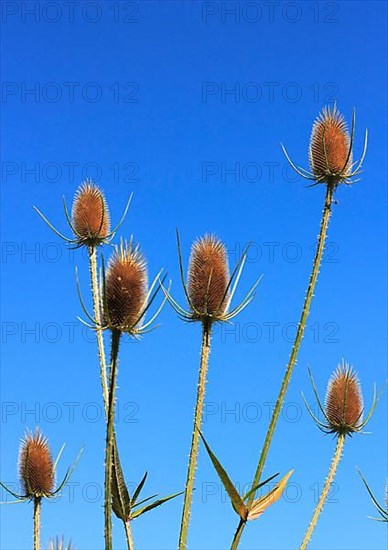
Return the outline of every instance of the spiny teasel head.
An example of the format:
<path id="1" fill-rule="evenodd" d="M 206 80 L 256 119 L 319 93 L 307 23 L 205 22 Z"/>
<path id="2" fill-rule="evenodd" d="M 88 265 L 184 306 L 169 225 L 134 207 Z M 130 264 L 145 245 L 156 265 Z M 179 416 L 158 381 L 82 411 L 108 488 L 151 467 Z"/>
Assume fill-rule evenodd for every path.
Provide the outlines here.
<path id="1" fill-rule="evenodd" d="M 319 115 L 314 123 L 310 140 L 309 155 L 310 166 L 313 174 L 321 181 L 338 183 L 342 180 L 347 180 L 351 173 L 352 163 L 352 153 L 349 132 L 344 118 L 335 105 L 332 109 L 326 106 Z"/>
<path id="2" fill-rule="evenodd" d="M 363 420 L 364 409 L 361 388 L 355 371 L 346 363 L 343 360 L 330 379 L 327 388 L 325 406 L 323 406 L 319 396 L 310 369 L 309 374 L 313 389 L 319 408 L 325 419 L 325 422 L 320 421 L 310 407 L 302 394 L 304 400 L 308 411 L 320 429 L 326 433 L 332 433 L 343 436 L 350 435 L 355 432 L 361 432 L 371 418 L 376 407 L 379 397 L 376 393 L 376 385 L 374 385 L 374 392 L 372 404 L 368 414 Z"/>
<path id="3" fill-rule="evenodd" d="M 63 536 L 62 538 L 56 537 L 56 538 L 50 541 L 49 543 L 48 550 L 74 550 L 74 546 L 73 548 L 70 541 L 67 545 L 65 542 Z"/>
<path id="4" fill-rule="evenodd" d="M 66 218 L 68 224 L 74 235 L 70 238 L 60 232 L 38 208 L 34 206 L 34 209 L 54 233 L 70 245 L 74 245 L 75 249 L 82 246 L 87 246 L 90 252 L 95 251 L 95 247 L 102 244 L 110 242 L 123 222 L 127 214 L 132 197 L 132 194 L 129 198 L 121 218 L 117 225 L 111 231 L 109 211 L 103 192 L 91 180 L 87 180 L 78 189 L 75 195 L 71 216 L 68 210 L 65 198 L 63 198 L 63 205 Z"/>
<path id="5" fill-rule="evenodd" d="M 54 463 L 47 438 L 43 436 L 38 427 L 33 434 L 28 431 L 22 440 L 19 451 L 18 471 L 23 491 L 22 494 L 17 494 L 0 481 L 0 486 L 4 488 L 8 493 L 21 502 L 28 500 L 40 500 L 43 498 L 52 498 L 60 494 L 61 490 L 69 481 L 75 469 L 79 459 L 82 453 L 82 449 L 72 466 L 67 471 L 62 481 L 58 486 L 54 488 L 57 466 L 65 445 L 62 445 Z"/>
<path id="6" fill-rule="evenodd" d="M 193 313 L 198 319 L 209 318 L 220 319 L 225 314 L 227 306 L 229 275 L 228 259 L 226 249 L 223 243 L 216 237 L 212 235 L 205 235 L 204 237 L 197 240 L 192 246 L 189 264 L 187 285 L 189 301 Z"/>
<path id="7" fill-rule="evenodd" d="M 335 432 L 345 434 L 359 430 L 362 423 L 363 407 L 363 402 L 361 390 L 358 378 L 353 370 L 349 365 L 342 363 L 333 374 L 328 384 L 325 406 L 326 417 L 333 433 Z"/>
<path id="8" fill-rule="evenodd" d="M 29 432 L 26 434 L 21 443 L 19 457 L 19 473 L 25 497 L 32 498 L 38 498 L 50 495 L 53 490 L 55 481 L 55 474 L 53 461 L 47 438 L 43 436 L 38 428 L 33 434 Z"/>
<path id="9" fill-rule="evenodd" d="M 161 284 L 164 293 L 170 304 L 182 319 L 186 321 L 201 321 L 204 327 L 209 328 L 213 322 L 228 322 L 239 313 L 253 300 L 255 290 L 261 279 L 261 276 L 252 287 L 239 305 L 229 310 L 246 261 L 248 246 L 244 251 L 230 275 L 229 271 L 227 253 L 224 244 L 215 236 L 206 234 L 203 238 L 197 239 L 192 246 L 186 283 L 184 272 L 179 234 L 177 230 L 177 239 L 179 263 L 181 280 L 189 308 L 188 310 L 181 306 Z"/>
<path id="10" fill-rule="evenodd" d="M 283 144 L 282 149 L 288 161 L 294 170 L 303 178 L 315 182 L 311 185 L 323 183 L 334 189 L 341 183 L 348 184 L 352 183 L 352 178 L 360 173 L 366 153 L 368 133 L 365 131 L 364 149 L 359 161 L 353 163 L 353 153 L 355 122 L 355 111 L 353 114 L 350 134 L 345 120 L 335 104 L 333 107 L 328 106 L 324 107 L 321 113 L 317 116 L 312 129 L 309 148 L 309 159 L 311 171 L 306 170 L 292 161 Z"/>
<path id="11" fill-rule="evenodd" d="M 77 191 L 74 200 L 72 210 L 72 227 L 74 231 L 76 239 L 80 245 L 94 246 L 98 245 L 109 239 L 110 229 L 110 220 L 108 207 L 103 193 L 98 186 L 93 183 L 92 181 L 88 180 L 81 185 Z"/>
<path id="12" fill-rule="evenodd" d="M 145 258 L 140 251 L 138 245 L 133 245 L 132 240 L 128 243 L 121 241 L 120 246 L 116 246 L 108 265 L 105 282 L 104 297 L 104 315 L 106 326 L 112 330 L 116 330 L 123 332 L 134 333 L 138 324 L 142 318 L 147 299 L 148 285 L 147 267 Z"/>

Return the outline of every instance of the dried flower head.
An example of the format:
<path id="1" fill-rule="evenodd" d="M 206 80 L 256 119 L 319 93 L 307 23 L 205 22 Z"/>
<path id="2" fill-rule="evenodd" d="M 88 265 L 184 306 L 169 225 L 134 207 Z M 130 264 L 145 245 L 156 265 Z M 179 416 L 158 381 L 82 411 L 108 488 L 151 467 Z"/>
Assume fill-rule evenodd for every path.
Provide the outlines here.
<path id="1" fill-rule="evenodd" d="M 333 432 L 346 433 L 357 431 L 362 422 L 363 406 L 362 396 L 359 381 L 354 371 L 348 365 L 342 364 L 337 369 L 332 376 L 328 384 L 325 405 L 326 417 Z"/>
<path id="2" fill-rule="evenodd" d="M 53 490 L 55 479 L 55 474 L 51 452 L 47 440 L 37 428 L 34 434 L 28 432 L 23 439 L 20 447 L 19 464 L 19 473 L 25 496 L 29 498 L 48 496 Z"/>
<path id="3" fill-rule="evenodd" d="M 317 392 L 315 384 L 310 371 L 309 373 L 314 393 L 321 411 L 327 423 L 321 422 L 315 415 L 305 400 L 308 411 L 315 421 L 320 429 L 326 433 L 333 433 L 339 435 L 352 435 L 353 432 L 361 432 L 372 416 L 378 400 L 376 393 L 376 387 L 374 387 L 374 395 L 371 408 L 364 421 L 362 417 L 364 412 L 363 400 L 359 381 L 355 372 L 349 365 L 342 361 L 330 379 L 328 384 L 325 403 L 323 408 Z"/>
<path id="4" fill-rule="evenodd" d="M 186 285 L 184 273 L 179 235 L 177 231 L 178 253 L 181 279 L 189 307 L 189 311 L 180 306 L 167 290 L 161 285 L 166 297 L 170 304 L 182 319 L 189 321 L 200 321 L 204 324 L 210 325 L 215 322 L 229 321 L 246 307 L 253 300 L 255 290 L 261 279 L 261 276 L 247 294 L 240 304 L 230 311 L 230 306 L 239 282 L 246 259 L 247 252 L 246 248 L 230 276 L 229 272 L 227 254 L 225 246 L 216 236 L 206 235 L 193 243 L 191 251 Z"/>
<path id="5" fill-rule="evenodd" d="M 47 438 L 43 436 L 40 430 L 37 427 L 34 433 L 28 432 L 24 437 L 21 442 L 19 453 L 19 462 L 18 467 L 23 493 L 17 494 L 0 481 L 0 484 L 8 493 L 21 502 L 32 499 L 37 500 L 44 498 L 52 498 L 58 495 L 71 477 L 82 453 L 82 449 L 72 466 L 68 469 L 61 483 L 54 489 L 56 468 L 65 445 L 63 445 L 55 461 L 53 461 Z"/>
<path id="6" fill-rule="evenodd" d="M 146 262 L 138 246 L 133 246 L 132 240 L 128 245 L 123 241 L 115 248 L 114 252 L 109 262 L 106 276 L 104 298 L 104 313 L 106 325 L 111 329 L 123 332 L 134 333 L 138 324 L 142 317 L 147 299 L 147 292 L 148 282 Z"/>
<path id="7" fill-rule="evenodd" d="M 89 181 L 87 181 L 80 186 L 75 195 L 72 211 L 72 225 L 76 238 L 80 244 L 84 244 L 90 246 L 95 246 L 100 244 L 108 238 L 110 230 L 109 210 L 103 193 L 98 186 Z"/>
<path id="8" fill-rule="evenodd" d="M 77 247 L 86 246 L 90 249 L 102 244 L 110 242 L 123 222 L 127 213 L 132 198 L 132 194 L 128 200 L 122 216 L 119 222 L 113 230 L 110 230 L 110 219 L 108 206 L 103 193 L 98 186 L 94 184 L 91 180 L 86 180 L 78 189 L 75 195 L 71 217 L 64 198 L 63 203 L 66 219 L 73 233 L 73 237 L 69 238 L 59 231 L 53 225 L 38 208 L 34 206 L 35 210 L 56 235 L 63 239 L 67 243 Z"/>
<path id="9" fill-rule="evenodd" d="M 323 109 L 322 113 L 319 114 L 313 126 L 310 142 L 309 157 L 311 169 L 314 175 L 321 181 L 327 181 L 331 180 L 337 183 L 342 180 L 346 180 L 351 175 L 352 157 L 352 151 L 350 145 L 350 138 L 346 122 L 344 118 L 335 105 L 333 109 L 329 107 Z"/>
<path id="10" fill-rule="evenodd" d="M 205 237 L 199 239 L 193 243 L 189 264 L 188 275 L 188 282 L 187 286 L 189 299 L 194 315 L 199 318 L 208 317 L 219 318 L 223 316 L 226 312 L 229 277 L 229 272 L 227 255 L 225 247 L 219 239 L 211 235 L 205 235 Z"/>
<path id="11" fill-rule="evenodd" d="M 309 149 L 309 157 L 311 172 L 295 164 L 290 158 L 284 146 L 282 145 L 283 151 L 292 168 L 303 178 L 316 182 L 312 185 L 325 183 L 335 188 L 341 183 L 352 184 L 352 178 L 360 172 L 366 154 L 367 144 L 367 132 L 365 133 L 364 148 L 360 161 L 353 162 L 353 147 L 355 123 L 355 113 L 353 113 L 351 132 L 349 133 L 346 122 L 336 105 L 332 107 L 325 107 L 315 120 L 312 130 Z"/>

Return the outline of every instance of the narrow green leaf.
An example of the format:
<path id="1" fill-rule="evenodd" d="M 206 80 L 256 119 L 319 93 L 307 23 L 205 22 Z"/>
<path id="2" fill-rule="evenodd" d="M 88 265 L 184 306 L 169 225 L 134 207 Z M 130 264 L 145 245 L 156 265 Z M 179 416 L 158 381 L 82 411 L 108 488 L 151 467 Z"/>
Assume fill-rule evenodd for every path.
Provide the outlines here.
<path id="1" fill-rule="evenodd" d="M 147 478 L 148 472 L 145 472 L 145 473 L 138 486 L 137 487 L 131 500 L 131 506 L 134 506 L 138 497 L 139 496 L 142 489 Z"/>
<path id="2" fill-rule="evenodd" d="M 229 496 L 234 510 L 239 515 L 241 519 L 245 521 L 248 514 L 248 510 L 237 490 L 224 469 L 216 457 L 211 450 L 204 437 L 201 432 L 199 432 L 206 449 L 212 462 L 215 469 Z"/>
<path id="3" fill-rule="evenodd" d="M 117 447 L 116 440 L 114 437 L 113 454 L 112 477 L 112 508 L 116 516 L 121 520 L 126 521 L 130 515 L 131 505 L 130 497 L 126 486 L 123 473 L 120 462 Z"/>
<path id="4" fill-rule="evenodd" d="M 135 503 L 132 507 L 133 509 L 138 507 L 146 502 L 147 502 L 152 499 L 157 497 L 158 495 L 159 494 L 155 494 L 140 501 Z"/>
<path id="5" fill-rule="evenodd" d="M 250 490 L 244 495 L 243 499 L 244 501 L 248 499 L 251 495 L 256 493 L 257 490 L 271 481 L 280 474 L 278 473 L 275 474 L 268 478 L 264 481 L 260 483 L 255 487 Z"/>
<path id="6" fill-rule="evenodd" d="M 184 491 L 182 491 L 159 499 L 148 505 L 131 513 L 130 520 L 132 520 L 149 511 L 155 508 L 176 497 L 182 494 L 184 494 Z"/>

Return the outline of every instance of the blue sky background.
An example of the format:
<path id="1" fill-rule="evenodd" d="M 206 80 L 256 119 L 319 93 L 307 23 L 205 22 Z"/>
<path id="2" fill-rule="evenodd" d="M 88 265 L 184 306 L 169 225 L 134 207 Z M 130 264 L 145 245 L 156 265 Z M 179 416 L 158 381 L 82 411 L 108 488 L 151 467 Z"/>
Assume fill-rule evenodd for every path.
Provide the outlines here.
<path id="1" fill-rule="evenodd" d="M 164 266 L 173 280 L 173 294 L 182 302 L 174 230 L 179 226 L 186 261 L 194 238 L 213 231 L 227 244 L 232 266 L 248 240 L 254 244 L 238 290 L 240 299 L 260 274 L 265 274 L 254 302 L 237 318 L 234 326 L 216 331 L 210 364 L 204 434 L 239 487 L 251 481 L 290 349 L 311 266 L 324 195 L 323 187 L 308 188 L 288 170 L 279 145 L 283 140 L 295 160 L 305 166 L 311 125 L 322 106 L 335 100 L 349 121 L 353 107 L 357 109 L 355 156 L 361 155 L 364 128 L 369 127 L 370 143 L 362 180 L 350 188 L 339 188 L 328 237 L 329 243 L 299 358 L 264 474 L 296 469 L 285 497 L 245 530 L 242 548 L 276 550 L 296 548 L 303 536 L 331 460 L 335 441 L 319 432 L 303 408 L 301 390 L 314 403 L 306 369 L 310 365 L 323 398 L 329 376 L 343 356 L 354 365 L 359 374 L 367 408 L 371 401 L 373 381 L 382 386 L 387 376 L 386 319 L 386 148 L 386 3 L 382 2 L 172 2 L 86 2 L 75 5 L 73 15 L 62 2 L 2 2 L 3 133 L 7 136 L 2 148 L 2 357 L 1 480 L 15 483 L 19 441 L 25 430 L 39 425 L 50 440 L 54 454 L 67 442 L 59 468 L 60 477 L 84 444 L 86 449 L 69 487 L 58 502 L 43 504 L 42 546 L 53 536 L 64 534 L 78 550 L 103 548 L 102 496 L 104 428 L 96 348 L 89 333 L 76 321 L 81 309 L 76 293 L 74 272 L 77 265 L 85 295 L 89 301 L 87 263 L 82 251 L 70 253 L 34 213 L 32 206 L 37 204 L 60 229 L 67 231 L 61 201 L 64 194 L 70 204 L 76 188 L 87 175 L 99 182 L 107 195 L 113 221 L 118 219 L 130 192 L 135 196 L 120 236 L 135 235 L 148 259 L 151 276 Z M 119 376 L 117 431 L 126 478 L 133 484 L 148 470 L 147 494 L 166 494 L 183 489 L 190 438 L 200 344 L 200 327 L 182 323 L 168 306 L 161 314 L 161 327 L 137 344 L 123 343 Z M 387 396 L 386 391 L 369 426 L 372 435 L 356 436 L 347 442 L 330 503 L 326 504 L 310 549 L 376 550 L 386 548 L 386 528 L 366 518 L 375 512 L 354 466 L 358 465 L 381 501 L 384 493 L 387 457 Z M 201 448 L 189 544 L 192 549 L 228 549 L 237 521 L 206 455 Z M 142 549 L 176 548 L 182 502 L 181 498 L 135 521 L 133 527 L 136 546 Z M 1 507 L 1 548 L 8 550 L 31 548 L 32 507 L 25 504 Z M 125 548 L 121 525 L 114 521 L 115 548 Z M 35 15 L 24 11 L 37 5 Z"/>

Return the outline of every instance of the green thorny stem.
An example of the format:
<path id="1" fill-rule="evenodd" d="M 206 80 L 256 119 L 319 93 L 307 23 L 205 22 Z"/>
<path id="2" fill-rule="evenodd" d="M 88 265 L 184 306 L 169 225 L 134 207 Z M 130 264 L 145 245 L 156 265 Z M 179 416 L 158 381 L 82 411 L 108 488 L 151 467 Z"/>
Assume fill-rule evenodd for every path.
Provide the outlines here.
<path id="1" fill-rule="evenodd" d="M 105 526 L 105 550 L 112 550 L 112 522 L 111 517 L 112 495 L 112 462 L 114 439 L 115 394 L 118 365 L 118 355 L 121 332 L 117 330 L 112 330 L 111 355 L 109 396 L 107 420 L 105 458 L 105 495 L 104 504 Z"/>
<path id="2" fill-rule="evenodd" d="M 319 272 L 322 259 L 331 211 L 332 200 L 335 189 L 334 183 L 328 183 L 326 193 L 324 207 L 321 222 L 316 251 L 307 291 L 293 347 L 270 422 L 252 485 L 253 487 L 259 484 L 276 426 L 284 400 L 294 367 L 296 363 L 308 316 Z M 231 545 L 231 550 L 237 549 L 247 521 L 240 520 Z M 255 495 L 252 493 L 247 502 L 248 510 L 252 504 Z"/>
<path id="3" fill-rule="evenodd" d="M 89 264 L 91 283 L 93 302 L 94 318 L 96 322 L 96 331 L 100 369 L 100 374 L 103 397 L 104 404 L 106 415 L 108 410 L 108 397 L 109 393 L 107 379 L 107 374 L 105 352 L 103 336 L 103 331 L 101 327 L 101 310 L 100 305 L 97 262 L 97 248 L 94 246 L 89 246 Z"/>
<path id="4" fill-rule="evenodd" d="M 40 550 L 40 533 L 41 501 L 41 497 L 35 497 L 34 499 L 33 516 L 33 522 L 34 526 L 33 531 L 33 536 L 34 550 Z"/>
<path id="5" fill-rule="evenodd" d="M 96 323 L 96 329 L 98 352 L 100 367 L 100 374 L 104 405 L 106 416 L 108 419 L 109 392 L 107 378 L 107 371 L 103 331 L 101 327 L 101 315 L 98 278 L 97 259 L 97 248 L 94 246 L 89 246 L 89 266 L 92 292 L 94 316 Z M 133 543 L 130 524 L 126 521 L 125 526 L 125 531 L 127 540 L 128 550 L 133 550 Z M 113 437 L 113 445 L 116 446 L 116 437 L 114 432 Z"/>
<path id="6" fill-rule="evenodd" d="M 199 445 L 200 432 L 202 421 L 208 363 L 210 351 L 211 331 L 211 323 L 204 321 L 202 328 L 202 339 L 200 365 L 193 429 L 189 459 L 185 489 L 184 502 L 181 521 L 179 540 L 179 550 L 186 550 L 192 498 L 194 484 L 195 472 L 197 461 Z"/>
<path id="7" fill-rule="evenodd" d="M 330 469 L 317 505 L 310 523 L 302 543 L 299 550 L 306 550 L 308 544 L 311 538 L 313 532 L 316 526 L 319 516 L 322 511 L 332 483 L 334 479 L 339 462 L 341 458 L 344 444 L 345 440 L 345 435 L 341 433 L 338 437 L 336 446 L 333 458 L 331 464 Z"/>

